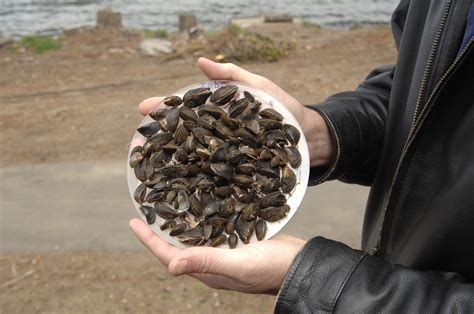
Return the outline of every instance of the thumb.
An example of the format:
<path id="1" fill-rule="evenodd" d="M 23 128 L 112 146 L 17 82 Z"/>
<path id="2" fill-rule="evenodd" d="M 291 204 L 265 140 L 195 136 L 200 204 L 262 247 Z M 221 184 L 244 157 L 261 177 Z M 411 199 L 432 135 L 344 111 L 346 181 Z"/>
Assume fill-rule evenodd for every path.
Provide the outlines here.
<path id="1" fill-rule="evenodd" d="M 239 254 L 235 254 L 234 251 L 208 247 L 193 247 L 195 248 L 190 248 L 183 251 L 179 255 L 172 259 L 168 266 L 170 273 L 177 276 L 186 274 L 197 273 L 205 274 L 228 275 L 234 274 L 238 268 L 242 268 L 242 258 Z"/>
<path id="2" fill-rule="evenodd" d="M 251 84 L 257 87 L 262 87 L 263 82 L 265 79 L 258 75 L 250 72 L 231 63 L 217 63 L 205 58 L 198 58 L 197 64 L 200 69 L 209 79 L 214 80 L 231 80 L 238 81 L 246 83 Z"/>

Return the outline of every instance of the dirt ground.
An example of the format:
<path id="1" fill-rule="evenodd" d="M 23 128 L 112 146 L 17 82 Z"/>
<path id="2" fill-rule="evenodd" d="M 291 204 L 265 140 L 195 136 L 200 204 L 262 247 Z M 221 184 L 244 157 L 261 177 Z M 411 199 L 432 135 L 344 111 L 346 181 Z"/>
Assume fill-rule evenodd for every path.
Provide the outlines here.
<path id="1" fill-rule="evenodd" d="M 156 95 L 164 95 L 189 84 L 205 79 L 194 65 L 198 55 L 161 62 L 157 59 L 141 57 L 136 48 L 141 38 L 132 33 L 110 33 L 93 30 L 73 32 L 66 37 L 62 49 L 39 55 L 28 53 L 14 53 L 0 48 L 0 134 L 4 150 L 0 157 L 0 167 L 19 165 L 97 160 L 125 160 L 126 149 L 135 128 L 141 120 L 135 107 L 142 99 Z M 272 311 L 275 298 L 270 296 L 252 296 L 223 291 L 215 291 L 187 278 L 172 278 L 148 253 L 112 252 L 91 252 L 76 252 L 27 253 L 0 255 L 0 313 L 122 313 L 126 312 L 193 313 L 216 313 L 232 311 L 238 313 L 267 313 Z M 296 49 L 289 57 L 276 63 L 242 65 L 247 69 L 270 78 L 304 103 L 315 103 L 335 92 L 352 89 L 377 65 L 395 62 L 395 51 L 390 30 L 384 27 L 360 28 L 349 30 L 327 30 L 308 25 L 279 25 L 264 25 L 257 30 L 265 34 L 296 41 Z"/>
<path id="2" fill-rule="evenodd" d="M 171 313 L 228 313 L 230 308 L 233 313 L 268 313 L 272 311 L 275 302 L 273 296 L 251 295 L 244 295 L 234 292 L 213 290 L 201 283 L 188 278 L 177 278 L 169 275 L 164 267 L 160 267 L 155 259 L 146 254 L 117 252 L 67 252 L 42 255 L 3 256 L 0 260 L 0 308 L 2 313 Z"/>

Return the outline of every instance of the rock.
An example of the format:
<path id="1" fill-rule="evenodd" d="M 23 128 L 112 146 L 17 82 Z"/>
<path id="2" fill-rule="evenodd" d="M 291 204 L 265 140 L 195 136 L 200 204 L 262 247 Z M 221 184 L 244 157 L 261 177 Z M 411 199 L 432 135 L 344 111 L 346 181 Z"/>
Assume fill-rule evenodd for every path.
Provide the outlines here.
<path id="1" fill-rule="evenodd" d="M 264 17 L 262 16 L 258 16 L 260 17 L 242 18 L 243 17 L 237 18 L 233 18 L 231 19 L 229 24 L 237 26 L 241 28 L 250 28 L 258 26 L 263 24 L 264 22 Z"/>
<path id="2" fill-rule="evenodd" d="M 97 27 L 101 27 L 111 29 L 121 29 L 122 27 L 122 17 L 121 13 L 117 12 L 115 12 L 110 8 L 106 8 L 106 9 L 98 11 L 97 12 Z"/>
<path id="3" fill-rule="evenodd" d="M 225 58 L 226 57 L 222 54 L 219 54 L 215 56 L 214 59 L 214 60 L 218 62 L 222 62 Z"/>
<path id="4" fill-rule="evenodd" d="M 154 38 L 150 39 L 146 39 L 141 42 L 139 48 L 141 54 L 145 56 L 157 56 L 163 54 L 169 54 L 173 52 L 174 50 L 172 43 L 170 41 L 163 39 Z"/>
<path id="5" fill-rule="evenodd" d="M 189 34 L 189 38 L 196 39 L 201 39 L 206 38 L 202 35 L 204 35 L 204 30 L 198 26 L 191 28 L 188 33 Z"/>
<path id="6" fill-rule="evenodd" d="M 1 48 L 13 42 L 11 39 L 7 38 L 3 38 L 0 33 L 0 48 Z"/>

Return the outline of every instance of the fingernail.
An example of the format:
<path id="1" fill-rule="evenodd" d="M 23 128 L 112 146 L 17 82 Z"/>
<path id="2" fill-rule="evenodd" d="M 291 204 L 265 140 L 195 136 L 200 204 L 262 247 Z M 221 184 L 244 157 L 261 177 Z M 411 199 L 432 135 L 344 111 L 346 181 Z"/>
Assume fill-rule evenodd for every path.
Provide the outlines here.
<path id="1" fill-rule="evenodd" d="M 176 267 L 177 269 L 177 273 L 182 274 L 186 273 L 188 271 L 189 263 L 187 260 L 182 260 L 178 262 Z"/>

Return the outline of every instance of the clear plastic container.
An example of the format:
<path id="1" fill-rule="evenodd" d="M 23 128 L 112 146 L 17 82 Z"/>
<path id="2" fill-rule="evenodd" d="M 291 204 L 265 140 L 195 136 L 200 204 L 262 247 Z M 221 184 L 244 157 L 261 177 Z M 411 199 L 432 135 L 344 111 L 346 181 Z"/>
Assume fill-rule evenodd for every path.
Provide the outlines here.
<path id="1" fill-rule="evenodd" d="M 293 169 L 297 178 L 297 183 L 294 189 L 288 197 L 287 202 L 291 209 L 287 216 L 279 221 L 275 222 L 267 222 L 267 231 L 264 240 L 269 239 L 279 232 L 290 220 L 296 212 L 303 199 L 307 186 L 309 175 L 309 155 L 307 143 L 303 132 L 298 122 L 289 110 L 281 103 L 276 99 L 262 90 L 256 88 L 239 82 L 231 81 L 207 81 L 187 86 L 169 95 L 176 95 L 182 97 L 188 90 L 200 87 L 207 87 L 214 91 L 222 86 L 231 84 L 239 87 L 237 98 L 243 97 L 243 92 L 247 91 L 254 95 L 256 99 L 262 102 L 262 109 L 270 107 L 274 109 L 283 115 L 285 123 L 295 126 L 301 132 L 301 137 L 297 146 L 302 158 L 301 166 L 297 169 Z M 145 137 L 139 133 L 135 131 L 128 154 L 127 166 L 127 178 L 130 195 L 135 208 L 139 216 L 146 222 L 145 217 L 141 211 L 140 206 L 134 199 L 134 192 L 140 182 L 136 177 L 134 171 L 129 165 L 130 153 L 134 146 L 141 145 L 145 142 Z M 164 231 L 160 230 L 160 224 L 165 220 L 158 216 L 155 222 L 149 226 L 156 234 L 170 243 L 178 247 L 185 248 L 189 246 L 181 242 L 175 237 L 168 236 L 169 230 Z M 143 126 L 154 121 L 151 117 L 147 116 L 142 121 L 139 126 Z M 251 238 L 250 243 L 257 241 L 255 234 Z M 245 245 L 239 239 L 237 247 Z M 227 242 L 219 247 L 228 248 Z M 164 107 L 166 106 L 162 103 L 158 105 Z M 226 106 L 222 108 L 226 111 Z"/>

